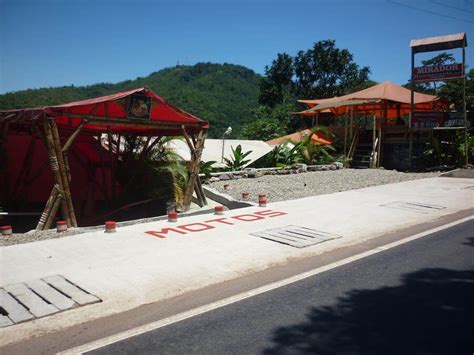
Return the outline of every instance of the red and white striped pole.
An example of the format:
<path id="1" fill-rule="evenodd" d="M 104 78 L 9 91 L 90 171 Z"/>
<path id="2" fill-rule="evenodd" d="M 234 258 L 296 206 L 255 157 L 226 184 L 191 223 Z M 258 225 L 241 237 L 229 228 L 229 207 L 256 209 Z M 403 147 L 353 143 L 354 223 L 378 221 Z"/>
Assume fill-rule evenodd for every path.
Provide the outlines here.
<path id="1" fill-rule="evenodd" d="M 58 233 L 61 232 L 67 231 L 67 222 L 65 221 L 57 221 L 57 231 Z"/>
<path id="2" fill-rule="evenodd" d="M 178 213 L 175 211 L 171 211 L 167 213 L 168 217 L 168 222 L 177 222 L 178 217 Z"/>
<path id="3" fill-rule="evenodd" d="M 116 232 L 116 222 L 114 221 L 106 221 L 105 224 L 105 232 L 108 233 L 112 233 Z"/>
<path id="4" fill-rule="evenodd" d="M 214 211 L 215 209 L 215 214 L 218 215 L 223 215 L 224 213 L 224 206 L 220 205 L 216 206 L 215 205 Z"/>
<path id="5" fill-rule="evenodd" d="M 259 194 L 258 197 L 259 207 L 266 207 L 267 201 L 267 199 L 266 194 Z"/>
<path id="6" fill-rule="evenodd" d="M 12 226 L 8 225 L 4 225 L 6 226 L 1 226 L 0 228 L 2 235 L 11 235 L 12 233 Z"/>

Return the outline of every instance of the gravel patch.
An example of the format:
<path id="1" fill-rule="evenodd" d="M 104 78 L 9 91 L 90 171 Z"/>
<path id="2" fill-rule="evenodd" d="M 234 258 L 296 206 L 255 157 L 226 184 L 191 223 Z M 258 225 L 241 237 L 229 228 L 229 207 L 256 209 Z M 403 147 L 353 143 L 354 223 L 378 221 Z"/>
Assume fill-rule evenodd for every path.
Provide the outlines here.
<path id="1" fill-rule="evenodd" d="M 391 170 L 375 169 L 341 169 L 343 170 L 309 172 L 300 174 L 282 175 L 267 175 L 254 179 L 244 179 L 225 181 L 221 181 L 210 183 L 209 186 L 236 199 L 241 200 L 241 196 L 242 192 L 249 192 L 250 196 L 250 200 L 256 202 L 260 193 L 266 193 L 269 202 L 289 200 L 356 189 L 417 179 L 440 176 L 440 172 L 432 173 L 404 173 Z M 223 184 L 230 184 L 231 190 L 225 190 Z"/>
<path id="2" fill-rule="evenodd" d="M 256 202 L 259 193 L 266 193 L 269 202 L 273 202 L 294 199 L 362 188 L 366 187 L 399 182 L 410 180 L 439 176 L 440 172 L 432 173 L 403 173 L 391 170 L 375 169 L 341 169 L 343 170 L 309 172 L 305 173 L 286 175 L 267 175 L 257 178 L 240 179 L 210 183 L 209 186 L 240 200 L 242 192 L 249 192 L 251 201 Z M 58 234 L 55 229 L 44 231 L 32 231 L 25 233 L 15 233 L 10 236 L 0 236 L 0 247 L 57 238 L 85 233 L 91 231 L 103 231 L 103 226 L 75 228 Z M 166 218 L 165 216 L 119 223 L 118 226 L 149 222 Z M 230 184 L 232 190 L 224 190 L 224 184 Z"/>

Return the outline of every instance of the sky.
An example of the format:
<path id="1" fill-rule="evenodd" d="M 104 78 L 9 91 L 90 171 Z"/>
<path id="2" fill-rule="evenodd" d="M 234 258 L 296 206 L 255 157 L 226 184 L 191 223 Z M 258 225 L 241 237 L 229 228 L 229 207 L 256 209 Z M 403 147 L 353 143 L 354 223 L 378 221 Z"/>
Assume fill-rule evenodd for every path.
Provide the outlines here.
<path id="1" fill-rule="evenodd" d="M 190 65 L 200 62 L 241 64 L 262 75 L 278 53 L 286 52 L 293 56 L 300 50 L 307 50 L 317 41 L 334 38 L 337 47 L 349 49 L 358 65 L 370 67 L 372 81 L 390 80 L 400 84 L 406 83 L 410 75 L 410 40 L 454 33 L 467 32 L 468 46 L 466 50 L 467 65 L 474 61 L 474 0 L 311 0 L 171 0 L 0 0 L 0 93 L 36 88 L 70 85 L 78 86 L 104 82 L 112 83 L 144 76 L 161 69 L 179 64 Z M 431 56 L 424 54 L 416 56 L 418 62 Z M 459 58 L 462 51 L 458 50 L 453 53 Z"/>

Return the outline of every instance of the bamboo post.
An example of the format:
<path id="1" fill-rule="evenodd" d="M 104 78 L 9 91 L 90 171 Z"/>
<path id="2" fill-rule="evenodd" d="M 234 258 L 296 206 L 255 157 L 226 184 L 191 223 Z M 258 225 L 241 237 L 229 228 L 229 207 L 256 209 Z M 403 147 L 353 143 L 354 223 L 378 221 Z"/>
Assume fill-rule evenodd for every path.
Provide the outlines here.
<path id="1" fill-rule="evenodd" d="M 62 152 L 59 136 L 58 130 L 54 119 L 50 119 L 50 128 L 52 132 L 54 145 L 53 146 L 56 151 L 57 159 L 58 157 L 59 169 L 60 175 L 63 181 L 63 191 L 64 199 L 68 208 L 68 211 L 70 215 L 71 223 L 72 227 L 77 227 L 77 222 L 76 218 L 70 190 L 69 180 L 67 175 L 66 166 Z"/>
<path id="2" fill-rule="evenodd" d="M 52 210 L 53 205 L 57 199 L 57 198 L 59 191 L 59 185 L 55 184 L 53 188 L 46 204 L 43 212 L 36 227 L 36 230 L 43 230 L 45 229 L 45 225 L 48 219 L 52 214 L 51 212 Z M 57 208 L 56 211 L 57 213 Z"/>
<path id="3" fill-rule="evenodd" d="M 45 224 L 43 228 L 43 230 L 46 230 L 50 228 L 52 224 L 57 213 L 57 211 L 63 199 L 62 195 L 61 194 L 57 194 L 56 198 L 51 208 L 51 210 Z"/>
<path id="4" fill-rule="evenodd" d="M 194 190 L 198 199 L 200 207 L 204 207 L 203 206 L 208 204 L 207 200 L 202 188 L 202 184 L 199 175 L 197 175 Z M 184 136 L 189 148 L 191 152 L 191 156 L 195 155 L 196 153 L 195 147 L 196 143 L 196 139 L 191 139 L 187 133 L 183 124 L 182 128 L 183 136 Z"/>
<path id="5" fill-rule="evenodd" d="M 347 141 L 348 127 L 347 116 L 347 112 L 344 116 L 344 156 L 347 156 Z"/>
<path id="6" fill-rule="evenodd" d="M 67 173 L 68 180 L 70 183 L 72 178 L 71 175 L 70 168 L 69 164 L 68 155 L 69 150 L 78 135 L 82 130 L 84 126 L 88 121 L 87 119 L 84 119 L 81 123 L 71 135 L 66 142 L 62 148 L 62 153 L 65 164 L 66 171 Z"/>
<path id="7" fill-rule="evenodd" d="M 198 175 L 196 179 L 195 190 L 197 194 L 199 193 L 201 200 L 203 205 L 208 205 L 207 199 L 204 192 L 202 187 L 202 183 L 200 178 L 199 175 Z"/>
<path id="8" fill-rule="evenodd" d="M 54 147 L 52 133 L 47 121 L 46 119 L 44 122 L 44 138 L 52 171 L 55 182 L 59 187 L 59 189 L 62 193 L 63 189 L 63 182 L 60 174 L 59 169 L 58 159 Z M 69 214 L 68 207 L 64 199 L 63 198 L 61 205 L 61 210 L 63 217 L 67 222 L 68 227 L 72 226 L 71 225 L 71 219 Z"/>
<path id="9" fill-rule="evenodd" d="M 350 117 L 350 125 L 349 127 L 350 131 L 349 136 L 352 141 L 353 137 L 353 120 L 354 108 L 355 107 L 351 106 Z"/>
<path id="10" fill-rule="evenodd" d="M 198 174 L 199 170 L 199 165 L 204 144 L 205 138 L 205 134 L 204 130 L 201 130 L 196 141 L 196 144 L 194 148 L 194 154 L 192 154 L 190 163 L 189 167 L 189 171 L 188 175 L 189 175 L 188 183 L 185 190 L 184 197 L 183 206 L 183 210 L 185 211 L 189 210 L 192 198 L 192 195 Z"/>

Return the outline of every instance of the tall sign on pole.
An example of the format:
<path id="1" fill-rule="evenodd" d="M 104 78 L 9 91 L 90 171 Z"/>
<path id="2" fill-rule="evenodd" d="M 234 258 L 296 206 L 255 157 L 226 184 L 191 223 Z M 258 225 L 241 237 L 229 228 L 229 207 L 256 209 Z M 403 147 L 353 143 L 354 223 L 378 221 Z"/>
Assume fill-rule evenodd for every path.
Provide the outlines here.
<path id="1" fill-rule="evenodd" d="M 409 147 L 410 161 L 412 160 L 413 138 L 414 96 L 414 86 L 416 82 L 424 82 L 441 81 L 463 78 L 463 113 L 464 121 L 465 151 L 466 166 L 468 163 L 468 147 L 467 143 L 468 131 L 466 105 L 466 87 L 465 64 L 465 47 L 467 47 L 467 38 L 465 33 L 449 35 L 415 40 L 410 41 L 411 53 L 411 79 L 410 83 L 411 95 L 411 104 L 409 125 L 410 129 L 410 145 Z M 439 65 L 415 67 L 415 55 L 419 53 L 448 50 L 457 48 L 462 48 L 462 63 L 456 63 L 445 65 Z"/>

